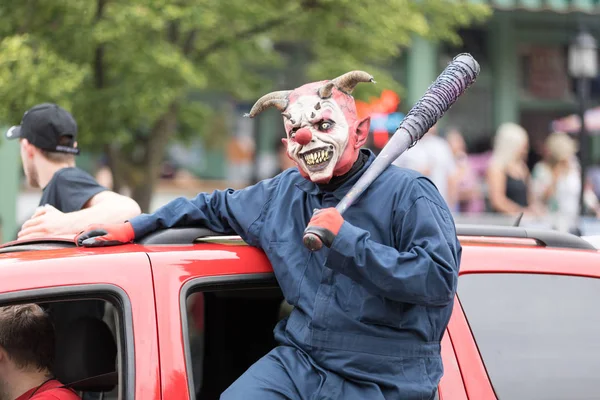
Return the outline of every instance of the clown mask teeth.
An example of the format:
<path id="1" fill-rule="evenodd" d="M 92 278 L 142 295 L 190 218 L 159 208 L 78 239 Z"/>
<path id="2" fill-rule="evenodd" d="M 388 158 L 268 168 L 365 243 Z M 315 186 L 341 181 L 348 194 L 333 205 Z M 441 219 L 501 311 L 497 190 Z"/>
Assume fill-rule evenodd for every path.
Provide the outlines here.
<path id="1" fill-rule="evenodd" d="M 303 154 L 302 157 L 307 166 L 311 166 L 320 167 L 320 164 L 327 163 L 329 162 L 333 154 L 333 151 L 320 149 Z"/>

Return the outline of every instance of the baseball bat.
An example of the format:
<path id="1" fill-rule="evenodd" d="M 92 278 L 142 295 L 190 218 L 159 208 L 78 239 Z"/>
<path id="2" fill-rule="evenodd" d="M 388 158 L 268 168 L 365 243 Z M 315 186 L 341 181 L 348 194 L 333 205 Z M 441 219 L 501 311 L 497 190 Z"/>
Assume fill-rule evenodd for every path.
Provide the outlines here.
<path id="1" fill-rule="evenodd" d="M 382 172 L 405 151 L 416 144 L 456 101 L 476 79 L 480 70 L 478 62 L 468 53 L 461 53 L 454 58 L 427 90 L 420 100 L 416 103 L 402 121 L 391 138 L 368 168 L 336 207 L 340 214 L 344 213 Z M 304 232 L 303 243 L 309 250 L 314 251 L 320 250 L 323 245 L 323 238 L 327 238 L 331 242 L 331 232 L 320 227 L 307 227 Z"/>

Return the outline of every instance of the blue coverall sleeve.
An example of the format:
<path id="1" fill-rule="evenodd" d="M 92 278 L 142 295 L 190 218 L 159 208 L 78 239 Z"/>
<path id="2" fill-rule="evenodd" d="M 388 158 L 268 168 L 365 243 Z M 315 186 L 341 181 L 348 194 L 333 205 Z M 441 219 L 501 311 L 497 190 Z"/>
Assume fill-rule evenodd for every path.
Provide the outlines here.
<path id="1" fill-rule="evenodd" d="M 202 226 L 221 234 L 237 234 L 250 245 L 258 246 L 260 232 L 264 218 L 264 214 L 276 189 L 279 180 L 279 176 L 240 190 L 229 189 L 210 193 L 200 193 L 194 199 L 178 198 L 166 204 L 151 214 L 142 214 L 130 220 L 137 239 L 159 229 L 188 226 Z"/>
<path id="2" fill-rule="evenodd" d="M 345 221 L 333 243 L 325 265 L 330 268 L 344 274 L 363 286 L 370 292 L 400 302 L 428 306 L 444 306 L 453 301 L 457 286 L 460 258 L 462 250 L 456 236 L 455 225 L 447 209 L 425 196 L 416 199 L 397 222 L 393 224 L 398 244 L 397 248 L 384 245 L 371 240 L 369 232 L 355 226 Z"/>

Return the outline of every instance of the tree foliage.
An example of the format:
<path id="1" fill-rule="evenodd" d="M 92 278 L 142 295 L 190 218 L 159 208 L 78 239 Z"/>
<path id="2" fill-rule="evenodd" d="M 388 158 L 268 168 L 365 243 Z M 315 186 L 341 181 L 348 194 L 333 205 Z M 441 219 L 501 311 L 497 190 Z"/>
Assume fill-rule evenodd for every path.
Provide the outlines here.
<path id="1" fill-rule="evenodd" d="M 233 99 L 253 100 L 265 92 L 281 88 L 274 71 L 289 68 L 302 70 L 308 79 L 329 79 L 352 69 L 364 69 L 376 76 L 379 85 L 362 89 L 359 95 L 366 96 L 384 88 L 399 88 L 385 68 L 386 62 L 398 56 L 414 33 L 436 39 L 457 41 L 456 29 L 488 16 L 489 10 L 484 6 L 449 0 L 266 0 L 257 1 L 237 0 L 55 0 L 49 1 L 21 0 L 0 3 L 0 100 L 4 105 L 0 110 L 0 119 L 11 123 L 19 121 L 25 109 L 39 102 L 54 101 L 71 110 L 77 119 L 81 133 L 80 144 L 87 148 L 107 150 L 111 156 L 116 182 L 130 185 L 136 198 L 147 208 L 165 148 L 169 140 L 186 131 L 181 126 L 201 126 L 206 114 L 206 101 L 193 101 L 190 96 L 198 91 L 223 93 Z M 278 45 L 287 43 L 301 44 L 309 55 L 309 65 L 298 66 L 278 50 Z"/>

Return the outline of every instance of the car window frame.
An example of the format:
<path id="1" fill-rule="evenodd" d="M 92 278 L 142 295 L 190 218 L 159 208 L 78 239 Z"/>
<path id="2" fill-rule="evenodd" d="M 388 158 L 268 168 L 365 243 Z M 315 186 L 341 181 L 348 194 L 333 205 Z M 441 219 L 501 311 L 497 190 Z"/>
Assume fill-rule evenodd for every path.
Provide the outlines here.
<path id="1" fill-rule="evenodd" d="M 189 400 L 196 400 L 196 393 L 193 379 L 190 337 L 186 334 L 189 330 L 189 323 L 187 313 L 187 298 L 194 293 L 210 291 L 218 291 L 242 289 L 267 289 L 280 288 L 275 277 L 274 273 L 250 273 L 252 274 L 234 275 L 227 275 L 192 278 L 184 283 L 181 288 L 179 301 L 182 325 L 183 339 L 183 347 L 186 370 L 186 378 L 188 386 Z M 252 287 L 247 286 L 252 285 Z"/>
<path id="2" fill-rule="evenodd" d="M 28 302 L 38 303 L 43 302 L 52 302 L 78 299 L 82 300 L 99 299 L 110 302 L 116 309 L 119 316 L 117 325 L 118 335 L 117 345 L 121 356 L 118 373 L 119 379 L 119 388 L 118 399 L 131 400 L 135 399 L 135 352 L 133 326 L 133 313 L 130 299 L 126 292 L 121 288 L 115 285 L 102 283 L 104 284 L 86 284 L 50 287 L 20 290 L 0 293 L 0 305 L 5 306 L 13 304 L 22 304 Z"/>

